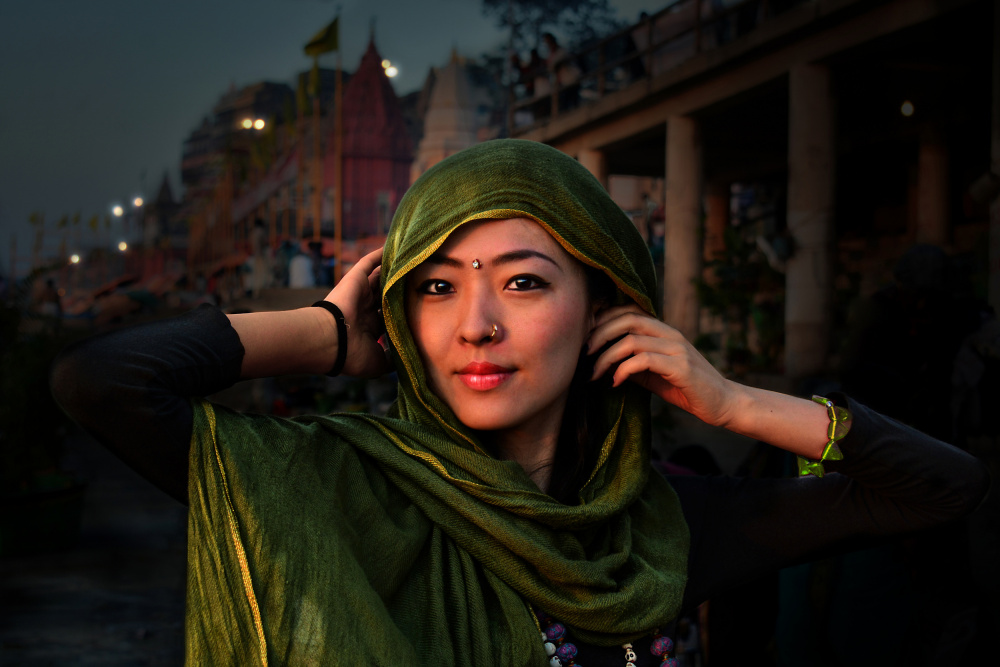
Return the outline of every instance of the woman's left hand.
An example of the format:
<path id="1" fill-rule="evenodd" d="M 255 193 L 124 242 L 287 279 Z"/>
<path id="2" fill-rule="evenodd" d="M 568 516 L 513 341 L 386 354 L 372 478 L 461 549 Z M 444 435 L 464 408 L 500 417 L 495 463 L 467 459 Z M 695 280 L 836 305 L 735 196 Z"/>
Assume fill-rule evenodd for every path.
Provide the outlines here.
<path id="1" fill-rule="evenodd" d="M 726 426 L 732 419 L 739 396 L 739 385 L 724 378 L 684 337 L 680 332 L 661 321 L 652 317 L 633 304 L 609 309 L 599 313 L 588 343 L 588 353 L 593 353 L 614 340 L 612 345 L 596 359 L 593 380 L 612 372 L 613 387 L 630 380 L 646 388 L 668 402 L 681 408 L 711 425 Z"/>

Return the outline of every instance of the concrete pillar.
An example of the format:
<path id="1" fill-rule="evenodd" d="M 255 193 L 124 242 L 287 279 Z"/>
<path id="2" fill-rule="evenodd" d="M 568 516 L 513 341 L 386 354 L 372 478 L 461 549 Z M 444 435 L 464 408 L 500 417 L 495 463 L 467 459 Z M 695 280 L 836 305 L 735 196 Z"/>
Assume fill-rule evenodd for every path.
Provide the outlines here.
<path id="1" fill-rule="evenodd" d="M 664 296 L 664 320 L 691 340 L 697 336 L 699 329 L 699 305 L 693 280 L 701 274 L 701 195 L 702 179 L 701 150 L 697 121 L 688 117 L 670 117 L 667 123 L 665 217 Z"/>
<path id="2" fill-rule="evenodd" d="M 578 156 L 578 161 L 603 185 L 605 189 L 608 189 L 608 172 L 607 159 L 605 155 L 602 151 L 593 149 L 580 149 Z"/>
<path id="3" fill-rule="evenodd" d="M 918 161 L 916 225 L 916 242 L 935 245 L 943 247 L 948 241 L 948 148 L 942 132 L 936 127 L 926 126 L 921 133 Z"/>
<path id="4" fill-rule="evenodd" d="M 729 191 L 727 183 L 712 181 L 705 185 L 705 219 L 704 260 L 709 261 L 719 258 L 725 251 L 725 232 L 729 219 Z"/>
<path id="5" fill-rule="evenodd" d="M 787 206 L 787 224 L 796 246 L 793 255 L 787 264 L 785 323 L 786 334 L 785 367 L 786 376 L 794 381 L 824 370 L 829 348 L 829 331 L 831 327 L 834 176 L 835 171 L 834 134 L 834 114 L 829 71 L 823 66 L 804 64 L 794 66 L 789 72 L 789 168 Z"/>

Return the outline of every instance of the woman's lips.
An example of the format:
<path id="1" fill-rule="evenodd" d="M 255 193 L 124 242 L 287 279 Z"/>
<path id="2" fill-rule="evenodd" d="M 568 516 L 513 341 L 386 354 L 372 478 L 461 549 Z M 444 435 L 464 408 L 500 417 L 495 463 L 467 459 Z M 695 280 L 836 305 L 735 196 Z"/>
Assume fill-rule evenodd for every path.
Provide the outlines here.
<path id="1" fill-rule="evenodd" d="M 465 385 L 471 389 L 479 391 L 486 391 L 496 388 L 513 374 L 514 369 L 503 367 L 487 362 L 471 362 L 457 372 L 459 377 Z"/>

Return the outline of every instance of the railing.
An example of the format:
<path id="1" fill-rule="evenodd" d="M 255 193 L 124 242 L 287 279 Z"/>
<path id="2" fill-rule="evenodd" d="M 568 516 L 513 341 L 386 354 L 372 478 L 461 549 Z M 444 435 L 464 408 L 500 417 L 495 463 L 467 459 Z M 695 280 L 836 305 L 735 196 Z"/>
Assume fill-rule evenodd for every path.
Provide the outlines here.
<path id="1" fill-rule="evenodd" d="M 591 45 L 586 45 L 566 58 L 548 65 L 543 62 L 533 71 L 523 68 L 510 87 L 508 126 L 513 134 L 527 130 L 563 112 L 595 101 L 640 80 L 652 78 L 672 69 L 697 54 L 712 50 L 749 32 L 774 15 L 810 0 L 678 0 L 655 14 Z"/>

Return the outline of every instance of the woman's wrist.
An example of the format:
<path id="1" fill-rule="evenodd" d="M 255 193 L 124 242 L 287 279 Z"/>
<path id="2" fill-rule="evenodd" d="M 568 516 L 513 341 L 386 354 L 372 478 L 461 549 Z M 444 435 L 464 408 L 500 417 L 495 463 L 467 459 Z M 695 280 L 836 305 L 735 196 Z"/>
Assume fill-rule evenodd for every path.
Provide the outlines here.
<path id="1" fill-rule="evenodd" d="M 747 419 L 753 414 L 754 406 L 754 398 L 749 391 L 749 387 L 729 379 L 725 379 L 727 394 L 724 408 L 721 412 L 720 419 L 716 425 L 731 431 L 742 434 L 751 427 Z"/>
<path id="2" fill-rule="evenodd" d="M 725 427 L 731 431 L 778 447 L 810 459 L 817 459 L 821 457 L 827 442 L 826 434 L 829 421 L 826 408 L 810 400 L 767 390 L 737 384 L 736 397 L 732 414 Z"/>
<path id="3" fill-rule="evenodd" d="M 348 327 L 344 314 L 339 307 L 334 302 L 324 299 L 311 304 L 315 308 L 320 308 L 328 312 L 331 316 L 336 324 L 336 344 L 337 352 L 336 359 L 333 365 L 326 374 L 329 376 L 335 376 L 339 375 L 343 372 L 347 355 L 347 331 Z"/>

